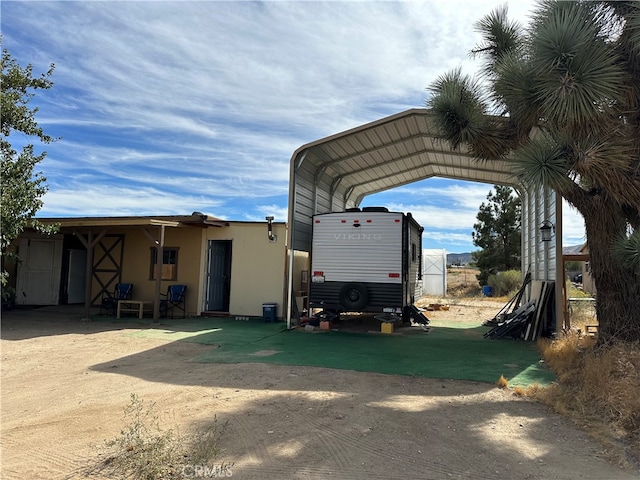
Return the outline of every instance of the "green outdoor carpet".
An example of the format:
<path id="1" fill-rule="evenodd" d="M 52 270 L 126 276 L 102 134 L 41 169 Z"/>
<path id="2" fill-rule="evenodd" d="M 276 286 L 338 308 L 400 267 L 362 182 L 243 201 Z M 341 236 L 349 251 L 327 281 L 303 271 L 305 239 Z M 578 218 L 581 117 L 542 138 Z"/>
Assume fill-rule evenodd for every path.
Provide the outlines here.
<path id="1" fill-rule="evenodd" d="M 526 386 L 536 383 L 543 385 L 554 381 L 554 376 L 541 361 L 534 343 L 512 340 L 490 340 L 482 336 L 489 328 L 475 325 L 459 325 L 455 328 L 433 324 L 429 334 L 419 332 L 406 335 L 387 335 L 376 333 L 350 333 L 337 331 L 323 332 L 308 332 L 300 328 L 288 330 L 283 322 L 266 323 L 261 320 L 242 321 L 224 318 L 172 320 L 170 325 L 159 325 L 136 332 L 131 335 L 175 341 L 184 341 L 217 346 L 210 351 L 195 358 L 198 363 L 238 363 L 253 362 L 311 366 L 434 378 L 466 380 L 495 383 L 502 375 L 509 380 L 509 386 Z"/>

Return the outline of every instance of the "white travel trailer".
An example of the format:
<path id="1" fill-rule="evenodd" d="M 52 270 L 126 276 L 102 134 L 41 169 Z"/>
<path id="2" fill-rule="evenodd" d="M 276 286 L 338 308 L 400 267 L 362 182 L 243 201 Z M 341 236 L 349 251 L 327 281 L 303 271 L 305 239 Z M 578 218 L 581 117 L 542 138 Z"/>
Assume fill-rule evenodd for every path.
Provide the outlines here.
<path id="1" fill-rule="evenodd" d="M 385 207 L 366 207 L 342 212 L 318 214 L 313 217 L 311 260 L 311 280 L 308 305 L 313 309 L 320 309 L 338 314 L 342 312 L 378 312 L 401 316 L 407 322 L 414 302 L 422 293 L 422 228 L 409 213 L 391 212 Z"/>

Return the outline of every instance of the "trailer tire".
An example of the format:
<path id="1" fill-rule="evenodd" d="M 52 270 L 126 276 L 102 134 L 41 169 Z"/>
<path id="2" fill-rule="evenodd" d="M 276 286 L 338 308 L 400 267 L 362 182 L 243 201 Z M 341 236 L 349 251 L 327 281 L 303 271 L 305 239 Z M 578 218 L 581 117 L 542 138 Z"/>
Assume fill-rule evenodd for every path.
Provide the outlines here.
<path id="1" fill-rule="evenodd" d="M 368 291 L 365 285 L 361 283 L 347 283 L 341 289 L 339 295 L 340 304 L 345 308 L 345 311 L 359 311 L 368 305 L 369 299 Z"/>

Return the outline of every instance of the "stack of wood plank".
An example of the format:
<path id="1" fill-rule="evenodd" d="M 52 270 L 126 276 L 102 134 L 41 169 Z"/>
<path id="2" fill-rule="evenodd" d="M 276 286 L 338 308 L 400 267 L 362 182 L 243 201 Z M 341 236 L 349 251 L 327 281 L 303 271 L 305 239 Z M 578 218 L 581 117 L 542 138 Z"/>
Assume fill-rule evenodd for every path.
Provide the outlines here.
<path id="1" fill-rule="evenodd" d="M 531 281 L 528 274 L 520 290 L 498 313 L 494 318 L 484 324 L 493 327 L 483 335 L 490 339 L 507 338 L 534 341 L 540 336 L 549 336 L 553 333 L 555 326 L 554 294 L 555 282 L 551 281 Z"/>

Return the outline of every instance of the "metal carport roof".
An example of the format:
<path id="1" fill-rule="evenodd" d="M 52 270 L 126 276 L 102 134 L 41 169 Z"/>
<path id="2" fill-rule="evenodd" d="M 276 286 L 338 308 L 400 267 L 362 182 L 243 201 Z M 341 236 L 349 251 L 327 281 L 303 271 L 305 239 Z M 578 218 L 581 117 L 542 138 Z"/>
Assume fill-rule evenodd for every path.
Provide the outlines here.
<path id="1" fill-rule="evenodd" d="M 523 250 L 522 261 L 523 271 L 531 269 L 533 279 L 556 280 L 556 253 L 561 250 L 561 204 L 551 190 L 528 191 L 519 184 L 510 159 L 478 160 L 465 152 L 466 147 L 454 151 L 438 134 L 434 122 L 434 114 L 430 110 L 415 108 L 300 146 L 292 155 L 290 167 L 289 217 L 288 244 L 292 251 L 311 251 L 312 216 L 317 213 L 336 211 L 359 206 L 365 196 L 432 177 L 439 177 L 511 186 L 517 189 L 523 203 Z M 544 220 L 551 220 L 556 226 L 556 242 L 540 242 L 538 227 Z M 291 299 L 293 254 L 292 252 L 288 275 L 289 295 Z"/>

